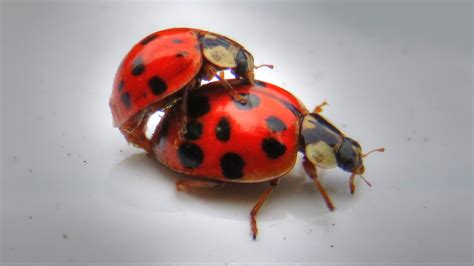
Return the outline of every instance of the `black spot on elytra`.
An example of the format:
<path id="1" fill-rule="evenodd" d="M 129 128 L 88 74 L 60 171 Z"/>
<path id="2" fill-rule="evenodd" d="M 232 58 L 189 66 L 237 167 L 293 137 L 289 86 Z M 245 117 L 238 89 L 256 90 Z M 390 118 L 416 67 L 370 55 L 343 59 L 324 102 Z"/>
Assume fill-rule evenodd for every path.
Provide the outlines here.
<path id="1" fill-rule="evenodd" d="M 260 98 L 257 96 L 253 94 L 244 93 L 240 93 L 240 95 L 244 97 L 247 100 L 245 104 L 238 101 L 234 101 L 235 105 L 236 103 L 237 108 L 245 110 L 250 110 L 255 108 L 259 106 L 260 102 Z"/>
<path id="2" fill-rule="evenodd" d="M 167 88 L 167 84 L 161 78 L 157 76 L 153 76 L 148 82 L 148 86 L 149 86 L 154 95 L 159 95 L 165 92 Z"/>
<path id="3" fill-rule="evenodd" d="M 265 119 L 265 121 L 267 126 L 271 131 L 276 132 L 280 132 L 286 130 L 287 128 L 283 121 L 278 118 L 274 116 L 270 116 Z"/>
<path id="4" fill-rule="evenodd" d="M 284 154 L 286 150 L 286 146 L 277 140 L 273 138 L 265 138 L 262 142 L 261 147 L 264 152 L 265 152 L 270 159 L 275 159 L 283 155 Z"/>
<path id="5" fill-rule="evenodd" d="M 206 114 L 210 111 L 210 106 L 208 101 L 208 97 L 204 96 L 196 95 L 198 96 L 192 96 L 188 98 L 188 115 L 192 118 L 197 118 L 202 116 Z"/>
<path id="6" fill-rule="evenodd" d="M 118 85 L 118 87 L 117 87 L 119 92 L 122 92 L 124 85 L 124 80 L 121 80 Z"/>
<path id="7" fill-rule="evenodd" d="M 202 163 L 204 155 L 202 150 L 198 145 L 191 143 L 185 142 L 180 145 L 178 149 L 178 156 L 181 162 L 185 168 L 193 169 L 198 167 Z"/>
<path id="8" fill-rule="evenodd" d="M 223 117 L 219 120 L 219 121 L 215 129 L 216 138 L 221 141 L 225 142 L 229 140 L 230 138 L 231 127 L 229 122 L 227 118 Z"/>
<path id="9" fill-rule="evenodd" d="M 230 152 L 225 154 L 220 158 L 220 164 L 223 176 L 230 179 L 235 179 L 240 178 L 244 176 L 243 169 L 245 165 L 245 162 L 241 156 L 235 153 Z"/>
<path id="10" fill-rule="evenodd" d="M 127 108 L 131 108 L 132 103 L 131 100 L 130 94 L 127 92 L 126 92 L 121 95 L 121 100 L 125 107 Z"/>
<path id="11" fill-rule="evenodd" d="M 187 140 L 196 140 L 200 138 L 202 133 L 202 124 L 197 121 L 193 120 L 190 120 L 186 125 L 186 133 L 184 134 L 184 138 Z"/>
<path id="12" fill-rule="evenodd" d="M 133 61 L 132 70 L 132 74 L 135 76 L 137 76 L 143 73 L 145 69 L 145 64 L 144 66 L 143 62 L 141 58 L 137 58 Z"/>
<path id="13" fill-rule="evenodd" d="M 152 41 L 159 36 L 157 34 L 153 34 L 151 35 L 150 35 L 143 39 L 141 42 L 142 45 L 145 45 Z"/>
<path id="14" fill-rule="evenodd" d="M 179 39 L 174 39 L 171 41 L 175 44 L 179 44 L 183 43 L 183 40 Z"/>
<path id="15" fill-rule="evenodd" d="M 181 58 L 182 58 L 188 55 L 188 52 L 185 51 L 181 51 L 177 53 L 176 56 L 176 57 Z"/>

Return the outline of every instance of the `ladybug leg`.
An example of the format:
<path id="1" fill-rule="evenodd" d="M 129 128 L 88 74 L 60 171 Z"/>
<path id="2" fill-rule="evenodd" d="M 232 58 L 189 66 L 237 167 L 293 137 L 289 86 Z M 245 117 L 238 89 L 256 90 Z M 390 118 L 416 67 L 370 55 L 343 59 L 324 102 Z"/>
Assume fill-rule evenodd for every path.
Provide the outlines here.
<path id="1" fill-rule="evenodd" d="M 213 67 L 209 67 L 207 70 L 210 75 L 211 76 L 215 77 L 219 80 L 222 85 L 228 92 L 230 94 L 234 101 L 238 101 L 243 104 L 245 104 L 247 103 L 247 99 L 235 91 L 233 88 L 226 79 L 225 79 L 220 75 L 218 73 Z"/>
<path id="2" fill-rule="evenodd" d="M 185 192 L 190 191 L 193 189 L 200 188 L 212 188 L 221 187 L 223 184 L 223 182 L 216 181 L 202 180 L 179 180 L 176 184 L 176 189 L 179 191 Z"/>
<path id="3" fill-rule="evenodd" d="M 315 184 L 317 188 L 323 197 L 325 201 L 327 206 L 330 210 L 332 212 L 335 208 L 329 196 L 324 188 L 320 182 L 319 182 L 317 174 L 317 170 L 315 166 L 308 160 L 304 157 L 303 166 L 304 170 L 313 181 Z"/>
<path id="4" fill-rule="evenodd" d="M 275 187 L 279 184 L 279 179 L 275 179 L 270 181 L 270 183 L 271 187 L 268 188 L 262 193 L 257 202 L 252 209 L 250 213 L 251 219 L 251 226 L 252 236 L 255 241 L 258 231 L 256 217 L 257 214 L 260 209 L 264 203 L 270 195 Z"/>
<path id="5" fill-rule="evenodd" d="M 221 79 L 225 79 L 225 72 L 223 71 L 221 71 L 220 70 L 219 75 Z"/>
<path id="6" fill-rule="evenodd" d="M 323 111 L 323 107 L 325 106 L 329 106 L 328 105 L 327 101 L 325 101 L 315 107 L 313 111 L 313 113 L 321 113 Z"/>

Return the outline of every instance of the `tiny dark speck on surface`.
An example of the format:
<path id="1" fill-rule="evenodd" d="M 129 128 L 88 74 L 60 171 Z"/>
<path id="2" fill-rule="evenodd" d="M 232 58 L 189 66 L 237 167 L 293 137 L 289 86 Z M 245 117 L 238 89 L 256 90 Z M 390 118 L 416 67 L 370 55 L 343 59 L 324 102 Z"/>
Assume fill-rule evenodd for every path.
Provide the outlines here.
<path id="1" fill-rule="evenodd" d="M 87 163 L 87 161 L 85 160 L 82 162 Z"/>
<path id="2" fill-rule="evenodd" d="M 28 172 L 31 173 L 32 171 L 33 170 L 29 169 Z"/>
<path id="3" fill-rule="evenodd" d="M 65 234 L 62 235 L 63 239 L 68 239 L 68 236 Z"/>
<path id="4" fill-rule="evenodd" d="M 335 247 L 333 246 L 335 245 L 331 245 L 331 248 Z"/>
<path id="5" fill-rule="evenodd" d="M 413 140 L 409 137 L 405 140 L 409 141 Z"/>
<path id="6" fill-rule="evenodd" d="M 332 223 L 332 226 L 335 226 L 335 223 Z"/>
<path id="7" fill-rule="evenodd" d="M 29 216 L 30 221 L 32 218 L 32 216 Z"/>

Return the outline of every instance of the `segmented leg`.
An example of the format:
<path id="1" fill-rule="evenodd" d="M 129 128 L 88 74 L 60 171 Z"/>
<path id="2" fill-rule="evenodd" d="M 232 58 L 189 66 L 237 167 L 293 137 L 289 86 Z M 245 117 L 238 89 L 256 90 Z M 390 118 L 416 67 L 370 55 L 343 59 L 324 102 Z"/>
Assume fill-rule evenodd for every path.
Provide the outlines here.
<path id="1" fill-rule="evenodd" d="M 329 196 L 324 188 L 320 182 L 319 182 L 317 174 L 317 170 L 315 166 L 308 160 L 304 157 L 303 163 L 303 167 L 308 176 L 312 179 L 316 186 L 319 191 L 323 197 L 325 201 L 327 206 L 330 210 L 332 212 L 335 208 Z"/>
<path id="2" fill-rule="evenodd" d="M 179 180 L 176 184 L 176 189 L 179 191 L 187 192 L 197 188 L 214 188 L 219 187 L 223 185 L 223 183 L 219 181 L 201 180 Z"/>
<path id="3" fill-rule="evenodd" d="M 321 113 L 323 111 L 323 107 L 325 106 L 329 106 L 328 105 L 327 101 L 325 101 L 315 107 L 313 111 L 313 113 Z"/>
<path id="4" fill-rule="evenodd" d="M 261 195 L 256 203 L 252 209 L 250 213 L 251 219 L 251 226 L 252 236 L 255 241 L 258 231 L 256 217 L 257 214 L 260 209 L 264 203 L 270 195 L 275 187 L 279 184 L 279 179 L 275 179 L 270 181 L 270 183 L 271 187 L 267 188 Z"/>
<path id="5" fill-rule="evenodd" d="M 207 68 L 207 72 L 208 72 L 210 76 L 215 77 L 219 80 L 222 85 L 228 92 L 235 101 L 238 101 L 242 103 L 242 104 L 246 104 L 248 100 L 241 95 L 237 93 L 229 83 L 227 80 L 220 76 L 218 72 L 212 67 L 208 67 L 210 68 Z"/>

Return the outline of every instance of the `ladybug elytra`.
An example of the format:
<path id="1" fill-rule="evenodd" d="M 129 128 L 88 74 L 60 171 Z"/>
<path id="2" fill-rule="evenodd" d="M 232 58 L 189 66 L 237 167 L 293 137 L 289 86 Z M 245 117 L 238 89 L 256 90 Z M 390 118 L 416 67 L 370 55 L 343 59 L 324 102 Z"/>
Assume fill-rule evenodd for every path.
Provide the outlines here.
<path id="1" fill-rule="evenodd" d="M 307 175 L 311 178 L 322 195 L 329 209 L 333 211 L 334 207 L 329 196 L 318 179 L 317 168 L 332 168 L 337 166 L 351 174 L 349 181 L 351 194 L 355 191 L 354 178 L 364 173 L 363 158 L 371 152 L 364 154 L 359 143 L 344 134 L 319 113 L 323 104 L 315 108 L 314 112 L 309 112 L 297 98 L 283 89 L 271 84 L 258 81 L 253 84 L 247 84 L 239 80 L 227 80 L 238 94 L 247 99 L 245 103 L 233 100 L 223 89 L 221 82 L 213 82 L 202 86 L 197 90 L 190 93 L 187 103 L 187 115 L 177 103 L 168 109 L 156 129 L 150 144 L 152 152 L 159 161 L 169 168 L 182 173 L 203 178 L 198 180 L 182 180 L 177 183 L 178 190 L 184 191 L 200 187 L 217 187 L 226 182 L 254 183 L 269 182 L 271 186 L 264 191 L 251 211 L 251 228 L 253 239 L 258 234 L 256 216 L 260 208 L 276 186 L 280 178 L 291 170 L 295 164 L 298 152 L 303 152 L 303 167 Z M 384 151 L 381 147 L 373 151 Z"/>
<path id="2" fill-rule="evenodd" d="M 233 91 L 232 87 L 226 81 L 218 75 L 218 71 L 225 70 L 231 70 L 235 77 L 243 79 L 250 84 L 254 84 L 254 66 L 253 57 L 243 46 L 228 38 L 218 34 L 203 30 L 188 28 L 173 28 L 152 33 L 133 46 L 123 60 L 116 74 L 109 104 L 113 115 L 114 125 L 119 128 L 128 141 L 150 152 L 149 141 L 145 135 L 146 127 L 149 116 L 157 110 L 165 108 L 175 102 L 176 98 L 183 97 L 185 103 L 188 90 L 196 89 L 202 80 L 209 80 L 216 76 L 233 98 L 244 103 L 245 99 Z"/>

